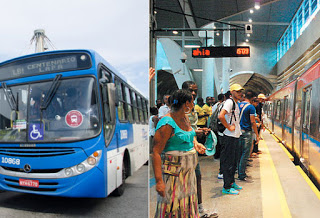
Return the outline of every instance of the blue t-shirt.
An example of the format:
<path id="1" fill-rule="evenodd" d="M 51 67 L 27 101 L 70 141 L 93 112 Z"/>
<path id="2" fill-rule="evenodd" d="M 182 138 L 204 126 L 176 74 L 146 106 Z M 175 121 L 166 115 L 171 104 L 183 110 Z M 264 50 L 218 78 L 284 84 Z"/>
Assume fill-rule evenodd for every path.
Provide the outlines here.
<path id="1" fill-rule="evenodd" d="M 250 104 L 247 106 L 243 112 L 240 122 L 241 129 L 247 131 L 252 131 L 252 127 L 250 119 L 250 115 L 256 116 L 255 115 L 256 111 L 254 106 Z M 242 112 L 242 110 L 246 104 L 249 104 L 248 102 L 240 102 L 242 103 L 238 103 L 240 110 L 240 115 Z"/>

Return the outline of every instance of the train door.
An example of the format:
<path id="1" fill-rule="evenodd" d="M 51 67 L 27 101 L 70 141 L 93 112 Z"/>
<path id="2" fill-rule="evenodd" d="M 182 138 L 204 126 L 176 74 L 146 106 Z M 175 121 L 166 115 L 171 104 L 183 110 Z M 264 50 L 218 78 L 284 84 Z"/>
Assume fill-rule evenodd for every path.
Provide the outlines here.
<path id="1" fill-rule="evenodd" d="M 302 164 L 306 167 L 308 166 L 309 160 L 309 143 L 308 136 L 310 133 L 310 127 L 311 107 L 311 98 L 312 86 L 303 89 L 303 109 L 302 120 L 301 125 L 302 125 L 300 137 L 300 149 L 301 156 L 300 160 Z"/>
<path id="2" fill-rule="evenodd" d="M 282 140 L 285 145 L 286 143 L 287 137 L 285 136 L 289 135 L 287 133 L 288 121 L 289 116 L 288 111 L 288 96 L 285 96 L 284 99 L 284 103 L 282 115 Z"/>

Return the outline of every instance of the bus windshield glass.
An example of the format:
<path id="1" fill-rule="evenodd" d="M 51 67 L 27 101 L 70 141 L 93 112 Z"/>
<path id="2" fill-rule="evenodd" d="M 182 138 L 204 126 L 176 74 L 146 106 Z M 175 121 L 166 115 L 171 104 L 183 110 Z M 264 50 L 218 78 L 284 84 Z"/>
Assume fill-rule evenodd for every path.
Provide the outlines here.
<path id="1" fill-rule="evenodd" d="M 48 103 L 46 108 L 40 109 L 41 102 L 45 99 L 52 84 L 52 81 L 43 82 L 24 85 L 13 86 L 6 88 L 11 90 L 10 96 L 15 100 L 16 104 L 14 109 L 10 106 L 10 102 L 5 93 L 4 87 L 0 89 L 0 136 L 1 142 L 17 142 L 21 143 L 30 142 L 36 143 L 45 142 L 72 141 L 87 139 L 96 136 L 100 131 L 100 117 L 98 112 L 97 89 L 94 78 L 89 77 L 84 78 L 68 79 L 61 79 L 52 97 Z"/>

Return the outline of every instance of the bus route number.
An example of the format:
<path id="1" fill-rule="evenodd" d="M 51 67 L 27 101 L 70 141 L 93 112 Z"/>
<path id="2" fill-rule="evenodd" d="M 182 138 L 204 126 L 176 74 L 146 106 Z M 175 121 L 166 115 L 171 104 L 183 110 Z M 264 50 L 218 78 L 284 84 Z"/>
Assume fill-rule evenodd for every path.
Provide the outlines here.
<path id="1" fill-rule="evenodd" d="M 20 159 L 12 158 L 2 157 L 2 163 L 11 164 L 16 165 L 20 165 Z"/>

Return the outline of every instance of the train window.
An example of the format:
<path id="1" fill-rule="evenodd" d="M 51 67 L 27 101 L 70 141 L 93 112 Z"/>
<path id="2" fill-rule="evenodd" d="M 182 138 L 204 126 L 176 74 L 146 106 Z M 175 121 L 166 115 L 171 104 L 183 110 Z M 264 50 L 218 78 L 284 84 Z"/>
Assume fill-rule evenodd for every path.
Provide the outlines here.
<path id="1" fill-rule="evenodd" d="M 279 100 L 277 101 L 276 114 L 275 119 L 279 121 L 280 121 L 280 115 L 281 105 L 281 101 Z"/>
<path id="2" fill-rule="evenodd" d="M 117 110 L 118 108 L 118 119 L 121 121 L 125 121 L 126 119 L 126 108 L 125 110 L 126 105 L 125 105 L 123 85 L 119 80 L 114 81 L 116 82 L 117 95 L 119 100 L 119 104 Z"/>
<path id="3" fill-rule="evenodd" d="M 125 87 L 125 92 L 127 107 L 127 113 L 128 119 L 130 123 L 133 123 L 134 119 L 133 121 L 133 108 L 131 96 L 130 91 L 128 87 Z"/>
<path id="4" fill-rule="evenodd" d="M 311 107 L 311 92 L 312 90 L 310 86 L 309 88 L 308 88 L 304 90 L 305 94 L 305 104 L 304 111 L 303 124 L 303 128 L 310 128 L 310 123 Z"/>

